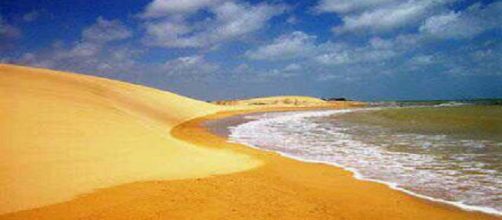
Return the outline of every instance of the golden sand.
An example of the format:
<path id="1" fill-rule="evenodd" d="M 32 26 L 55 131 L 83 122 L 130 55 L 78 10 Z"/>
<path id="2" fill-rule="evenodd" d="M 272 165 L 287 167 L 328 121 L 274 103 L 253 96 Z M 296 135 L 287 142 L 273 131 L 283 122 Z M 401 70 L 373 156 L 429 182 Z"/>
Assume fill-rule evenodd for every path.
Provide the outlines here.
<path id="1" fill-rule="evenodd" d="M 216 106 L 193 100 L 170 93 L 105 79 L 9 65 L 0 65 L 0 213 L 4 213 L 43 206 L 69 200 L 82 193 L 88 193 L 98 189 L 137 181 L 192 178 L 239 171 L 257 166 L 260 162 L 246 155 L 234 153 L 227 149 L 220 150 L 203 148 L 174 139 L 169 132 L 173 126 L 191 118 L 221 110 Z"/>
<path id="2" fill-rule="evenodd" d="M 318 98 L 302 96 L 275 96 L 269 97 L 258 98 L 239 100 L 226 100 L 216 101 L 212 103 L 223 106 L 232 107 L 237 107 L 243 109 L 264 109 L 286 107 L 310 107 L 327 107 L 331 108 L 336 107 L 353 107 L 364 106 L 364 103 L 355 101 L 326 101 Z"/>
<path id="3" fill-rule="evenodd" d="M 0 215 L 0 219 L 368 219 L 495 219 L 496 217 L 474 212 L 467 212 L 454 207 L 422 200 L 390 189 L 385 185 L 353 179 L 351 173 L 332 166 L 305 163 L 282 157 L 274 153 L 261 151 L 231 143 L 206 131 L 200 124 L 206 121 L 243 113 L 268 110 L 266 108 L 211 114 L 226 109 L 169 93 L 114 81 L 44 70 L 0 65 L 0 151 L 0 207 L 4 215 Z"/>
<path id="4" fill-rule="evenodd" d="M 207 132 L 201 125 L 204 121 L 228 116 L 236 113 L 224 113 L 191 120 L 176 127 L 172 132 L 173 136 L 187 141 L 198 146 L 211 149 L 229 149 L 246 154 L 265 162 L 263 166 L 243 172 L 209 177 L 180 180 L 138 182 L 105 189 L 81 196 L 71 201 L 41 208 L 14 213 L 0 217 L 4 219 L 152 219 L 453 219 L 497 219 L 496 217 L 474 212 L 467 212 L 451 206 L 422 200 L 391 189 L 381 184 L 356 180 L 351 173 L 331 166 L 305 163 L 282 157 L 274 153 L 256 150 L 237 144 L 229 143 L 224 139 Z"/>

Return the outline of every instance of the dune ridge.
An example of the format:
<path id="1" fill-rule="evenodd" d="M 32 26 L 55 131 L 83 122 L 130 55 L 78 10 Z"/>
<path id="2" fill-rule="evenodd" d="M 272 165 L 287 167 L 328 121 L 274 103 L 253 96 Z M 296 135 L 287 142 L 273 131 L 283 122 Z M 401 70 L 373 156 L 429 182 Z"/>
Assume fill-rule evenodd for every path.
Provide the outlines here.
<path id="1" fill-rule="evenodd" d="M 92 192 L 93 190 L 131 182 L 156 179 L 179 179 L 201 177 L 245 170 L 258 166 L 261 162 L 246 155 L 224 150 L 201 148 L 174 138 L 170 135 L 170 130 L 183 121 L 222 110 L 222 107 L 184 97 L 171 93 L 131 84 L 101 78 L 41 69 L 0 64 L 0 213 L 4 213 L 37 207 L 68 200 L 80 194 Z"/>
<path id="2" fill-rule="evenodd" d="M 243 105 L 256 106 L 266 105 L 265 106 L 275 105 L 279 106 L 280 105 L 293 106 L 304 105 L 318 105 L 327 104 L 327 102 L 323 100 L 317 98 L 302 96 L 274 96 L 272 97 L 264 97 L 247 99 L 235 100 L 224 100 L 214 101 L 213 103 L 218 105 L 235 106 Z"/>
<path id="3" fill-rule="evenodd" d="M 305 96 L 273 96 L 271 97 L 264 97 L 247 99 L 233 100 L 224 100 L 214 101 L 211 103 L 221 106 L 231 107 L 245 109 L 275 108 L 294 107 L 310 108 L 315 107 L 321 108 L 325 107 L 330 108 L 355 107 L 360 107 L 365 106 L 365 103 L 356 101 L 328 101 L 317 98 Z"/>

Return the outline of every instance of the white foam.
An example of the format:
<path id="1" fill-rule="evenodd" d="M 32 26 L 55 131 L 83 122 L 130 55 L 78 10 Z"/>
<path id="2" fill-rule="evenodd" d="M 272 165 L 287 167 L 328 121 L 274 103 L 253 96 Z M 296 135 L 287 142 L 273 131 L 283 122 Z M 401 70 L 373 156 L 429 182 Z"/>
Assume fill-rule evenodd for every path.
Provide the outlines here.
<path id="1" fill-rule="evenodd" d="M 399 163 L 392 160 L 397 159 L 415 161 L 419 164 L 434 164 L 433 158 L 431 158 L 426 155 L 418 155 L 395 152 L 391 153 L 387 152 L 383 153 L 369 146 L 357 148 L 349 153 L 355 153 L 357 158 L 341 154 L 348 152 L 339 151 L 335 148 L 320 148 L 312 145 L 304 134 L 309 131 L 316 130 L 322 134 L 309 133 L 309 135 L 319 135 L 315 138 L 329 137 L 333 136 L 332 140 L 328 139 L 314 143 L 323 147 L 323 144 L 336 144 L 340 146 L 361 146 L 365 144 L 354 139 L 349 135 L 321 127 L 314 123 L 304 123 L 310 118 L 317 118 L 357 111 L 366 111 L 370 109 L 354 109 L 352 110 L 334 110 L 276 113 L 257 115 L 252 116 L 255 120 L 230 128 L 231 133 L 229 137 L 230 141 L 240 143 L 258 149 L 276 152 L 284 156 L 307 162 L 328 164 L 340 167 L 353 173 L 355 178 L 384 184 L 393 189 L 407 193 L 411 195 L 432 201 L 445 203 L 456 206 L 469 211 L 479 211 L 496 215 L 502 215 L 502 213 L 494 208 L 466 204 L 466 201 L 451 201 L 444 199 L 436 198 L 411 191 L 404 188 L 396 181 L 383 180 L 376 178 L 370 176 L 371 172 L 364 171 L 365 166 L 371 167 L 375 161 L 368 159 L 371 158 L 381 158 L 380 162 L 389 167 L 389 172 L 395 171 L 402 175 L 399 171 L 413 170 L 415 176 L 427 175 L 420 179 L 428 180 L 440 177 L 431 177 L 433 174 L 426 172 L 418 172 L 412 167 L 406 167 L 401 165 L 407 163 Z M 455 171 L 447 170 L 442 173 L 448 175 L 453 175 Z M 335 162 L 342 157 L 343 164 Z M 289 132 L 296 132 L 297 136 L 291 136 Z M 349 159 L 357 160 L 359 161 L 344 161 Z M 360 160 L 360 158 L 369 158 L 366 160 Z M 373 108 L 370 110 L 376 110 L 381 108 Z M 439 136 L 434 138 L 444 138 Z M 286 146 L 288 148 L 279 148 Z M 397 158 L 396 155 L 402 155 Z M 441 164 L 437 166 L 442 166 L 445 164 Z"/>
<path id="2" fill-rule="evenodd" d="M 468 105 L 468 103 L 464 103 L 460 102 L 459 102 L 452 101 L 448 102 L 436 105 L 435 107 L 452 107 L 461 106 Z"/>

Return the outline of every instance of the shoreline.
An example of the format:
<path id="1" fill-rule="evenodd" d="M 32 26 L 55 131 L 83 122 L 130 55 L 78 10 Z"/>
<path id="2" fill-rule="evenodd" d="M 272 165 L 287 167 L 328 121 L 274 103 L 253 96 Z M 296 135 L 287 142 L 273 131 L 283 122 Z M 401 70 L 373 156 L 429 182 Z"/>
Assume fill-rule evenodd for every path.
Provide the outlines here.
<path id="1" fill-rule="evenodd" d="M 157 180 L 136 182 L 100 189 L 77 197 L 69 201 L 24 211 L 0 215 L 0 219 L 112 219 L 124 217 L 135 219 L 308 219 L 472 219 L 501 219 L 496 216 L 483 213 L 466 211 L 453 206 L 421 199 L 390 188 L 385 185 L 356 179 L 351 172 L 329 165 L 317 163 L 307 163 L 282 156 L 277 153 L 258 150 L 241 144 L 229 143 L 227 139 L 216 135 L 203 126 L 205 122 L 251 113 L 258 113 L 266 110 L 253 110 L 222 112 L 196 118 L 180 123 L 171 130 L 171 135 L 178 140 L 203 148 L 216 149 L 237 153 L 245 154 L 261 162 L 259 166 L 243 171 L 206 177 L 175 180 Z M 268 111 L 288 111 L 297 109 L 268 109 Z"/>
<path id="2" fill-rule="evenodd" d="M 394 182 L 389 182 L 365 177 L 356 169 L 344 166 L 338 163 L 319 160 L 310 160 L 279 151 L 265 149 L 257 147 L 244 143 L 240 143 L 236 141 L 230 141 L 230 142 L 244 145 L 251 148 L 263 151 L 273 152 L 285 157 L 307 163 L 324 164 L 336 167 L 351 172 L 354 178 L 363 181 L 367 181 L 385 185 L 394 190 L 399 191 L 418 198 L 449 205 L 459 208 L 466 211 L 470 211 L 479 212 L 500 217 L 502 217 L 502 213 L 492 208 L 465 204 L 461 202 L 444 200 L 444 199 L 433 197 L 414 192 L 398 186 L 398 184 Z M 245 116 L 251 116 L 276 112 L 272 111 L 271 112 L 253 113 L 231 116 L 225 118 L 208 121 L 203 123 L 205 128 L 210 132 L 226 139 L 229 139 L 230 133 L 230 127 L 236 126 L 256 120 L 257 119 L 246 119 Z M 323 110 L 315 109 L 310 110 L 315 112 L 316 110 L 323 111 L 338 110 L 336 109 Z"/>
<path id="3" fill-rule="evenodd" d="M 500 215 L 483 210 L 476 209 L 466 205 L 463 206 L 456 203 L 428 197 L 398 188 L 389 183 L 381 181 L 363 178 L 355 171 L 335 164 L 316 161 L 310 161 L 299 158 L 295 158 L 276 151 L 270 151 L 243 144 L 232 142 L 228 142 L 228 138 L 223 134 L 216 132 L 208 127 L 208 123 L 234 118 L 257 114 L 287 111 L 329 110 L 312 108 L 310 109 L 283 109 L 278 111 L 273 109 L 266 111 L 262 111 L 258 112 L 254 111 L 242 112 L 225 112 L 194 119 L 195 122 L 188 122 L 180 124 L 178 128 L 183 130 L 185 126 L 195 126 L 202 127 L 202 132 L 205 132 L 222 139 L 230 145 L 248 148 L 257 151 L 261 151 L 265 157 L 273 157 L 268 159 L 274 159 L 275 157 L 279 157 L 295 161 L 299 163 L 310 164 L 316 166 L 328 166 L 327 169 L 337 170 L 337 172 L 349 172 L 351 176 L 349 177 L 352 179 L 370 184 L 383 185 L 390 191 L 406 195 L 411 197 L 411 200 L 416 200 L 423 203 L 444 209 L 450 211 L 457 212 L 461 215 L 454 219 L 462 219 L 467 216 L 474 215 L 478 218 L 486 217 L 489 219 L 499 219 Z M 173 136 L 186 140 L 182 135 L 176 132 L 178 127 L 173 128 Z M 267 166 L 267 161 L 265 161 L 263 166 Z M 249 171 L 244 172 L 252 172 L 259 167 Z M 239 124 L 243 122 L 234 122 L 232 123 Z M 446 219 L 452 218 L 449 216 L 445 216 Z M 404 215 L 399 218 L 406 218 Z M 240 151 L 243 149 L 233 149 Z M 416 217 L 408 216 L 407 217 L 415 218 Z M 218 128 L 221 129 L 229 129 L 227 128 Z M 240 119 L 244 121 L 248 120 Z"/>

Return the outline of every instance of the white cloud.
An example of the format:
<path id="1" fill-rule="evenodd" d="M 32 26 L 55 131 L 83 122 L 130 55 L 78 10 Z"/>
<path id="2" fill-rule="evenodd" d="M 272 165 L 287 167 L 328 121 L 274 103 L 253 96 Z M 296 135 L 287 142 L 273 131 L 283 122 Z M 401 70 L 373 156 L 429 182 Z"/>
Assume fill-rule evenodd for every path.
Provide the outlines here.
<path id="1" fill-rule="evenodd" d="M 271 43 L 246 52 L 245 56 L 252 60 L 279 61 L 292 60 L 302 58 L 298 61 L 313 62 L 323 65 L 342 65 L 368 62 L 377 62 L 392 58 L 408 48 L 410 44 L 416 43 L 413 37 L 404 35 L 391 39 L 371 38 L 366 45 L 362 46 L 353 45 L 339 42 L 335 43 L 328 41 L 317 45 L 315 41 L 316 37 L 299 31 L 296 31 L 288 34 L 282 35 L 275 39 Z"/>
<path id="2" fill-rule="evenodd" d="M 381 32 L 391 31 L 396 29 L 405 27 L 411 24 L 415 24 L 432 12 L 434 7 L 440 6 L 439 1 L 426 0 L 424 1 L 409 1 L 399 4 L 393 4 L 371 10 L 364 11 L 360 14 L 352 15 L 347 15 L 342 18 L 344 23 L 343 26 L 336 27 L 333 29 L 336 33 L 355 32 L 367 32 L 367 31 L 376 33 Z"/>
<path id="3" fill-rule="evenodd" d="M 163 65 L 163 69 L 168 73 L 172 75 L 186 75 L 191 76 L 202 75 L 206 74 L 213 73 L 219 69 L 218 65 L 212 63 L 204 59 L 204 57 L 200 55 L 193 56 L 181 57 L 168 61 Z"/>
<path id="4" fill-rule="evenodd" d="M 282 6 L 265 4 L 265 3 L 254 5 L 246 3 L 239 3 L 231 1 L 227 1 L 219 4 L 212 4 L 214 1 L 194 1 L 198 4 L 193 3 L 185 9 L 181 10 L 177 10 L 178 14 L 161 13 L 157 13 L 157 19 L 150 19 L 146 16 L 145 25 L 147 35 L 144 39 L 145 44 L 153 46 L 172 47 L 178 48 L 189 47 L 208 47 L 222 42 L 236 39 L 257 31 L 265 26 L 268 20 L 281 13 L 286 9 Z M 211 14 L 204 18 L 193 22 L 190 18 L 202 9 Z M 154 10 L 147 7 L 144 15 L 154 13 L 149 11 Z M 192 2 L 187 0 L 185 3 Z"/>
<path id="5" fill-rule="evenodd" d="M 220 38 L 225 39 L 240 36 L 249 32 L 253 32 L 263 27 L 268 20 L 277 14 L 282 13 L 283 9 L 282 7 L 272 6 L 265 4 L 261 4 L 254 6 L 243 4 L 238 4 L 230 2 L 227 2 L 214 8 L 214 12 L 219 23 L 214 31 L 211 33 L 216 40 Z"/>
<path id="6" fill-rule="evenodd" d="M 294 63 L 288 65 L 283 69 L 286 71 L 291 71 L 289 72 L 298 71 L 302 69 L 302 66 L 298 64 Z"/>
<path id="7" fill-rule="evenodd" d="M 298 70 L 292 71 L 285 68 L 273 68 L 273 69 L 262 71 L 256 73 L 252 76 L 254 81 L 266 81 L 274 79 L 284 79 L 294 77 L 299 75 L 299 71 Z"/>
<path id="8" fill-rule="evenodd" d="M 156 22 L 150 22 L 146 24 L 147 37 L 144 40 L 145 44 L 150 45 L 160 46 L 167 47 L 198 47 L 202 46 L 202 42 L 200 42 L 197 38 L 193 36 L 189 37 L 182 37 L 187 35 L 193 31 L 193 28 L 183 22 L 179 22 L 168 20 L 163 21 Z"/>
<path id="9" fill-rule="evenodd" d="M 487 30 L 495 28 L 501 28 L 502 13 L 502 2 L 497 2 L 483 7 L 479 4 L 474 4 L 465 11 L 459 12 L 450 11 L 450 12 L 434 16 L 428 18 L 420 28 L 420 32 L 426 35 L 438 38 L 457 38 L 455 39 L 469 38 L 473 37 Z"/>
<path id="10" fill-rule="evenodd" d="M 289 34 L 282 35 L 275 39 L 271 44 L 265 45 L 253 51 L 247 51 L 245 55 L 249 58 L 259 60 L 284 60 L 296 58 L 301 57 L 305 57 L 310 56 L 315 49 L 315 45 L 314 45 L 316 37 L 305 33 L 300 31 L 296 31 Z"/>
<path id="11" fill-rule="evenodd" d="M 333 52 L 321 54 L 315 57 L 315 59 L 318 63 L 326 65 L 333 65 L 342 64 L 346 64 L 351 62 L 350 56 L 348 52 L 349 51 L 336 51 L 338 52 Z"/>
<path id="12" fill-rule="evenodd" d="M 235 79 L 242 80 L 246 82 L 263 82 L 275 79 L 283 79 L 292 77 L 297 76 L 302 73 L 303 67 L 302 65 L 294 63 L 293 64 L 289 64 L 283 67 L 278 67 L 270 69 L 256 69 L 256 66 L 252 66 L 245 63 L 243 63 L 230 70 L 231 76 Z"/>
<path id="13" fill-rule="evenodd" d="M 276 78 L 274 79 L 280 78 L 285 79 L 283 78 L 288 78 L 296 76 L 299 74 L 298 70 L 294 70 L 294 71 L 284 68 L 283 69 L 277 68 L 275 68 L 270 70 L 258 73 L 258 74 L 254 76 L 257 77 L 258 80 L 264 81 L 266 80 Z"/>
<path id="14" fill-rule="evenodd" d="M 368 75 L 374 73 L 389 73 L 393 71 L 392 63 L 399 62 L 405 57 L 407 53 L 414 50 L 415 46 L 420 46 L 422 42 L 418 35 L 399 35 L 393 38 L 385 38 L 373 37 L 363 44 L 340 41 L 336 42 L 328 41 L 321 43 L 317 43 L 314 36 L 308 35 L 302 32 L 296 31 L 291 33 L 282 35 L 278 37 L 268 44 L 259 47 L 253 50 L 249 50 L 244 54 L 248 58 L 254 60 L 266 61 L 273 67 L 266 70 L 255 70 L 248 66 L 242 67 L 238 71 L 249 73 L 248 75 L 252 75 L 259 81 L 266 81 L 271 79 L 292 77 L 307 74 L 320 80 L 329 80 L 336 79 L 341 80 L 356 79 L 358 75 Z M 283 67 L 278 67 L 278 65 L 287 65 Z"/>
<path id="15" fill-rule="evenodd" d="M 356 0 L 358 1 L 352 0 L 321 0 L 315 8 L 318 12 L 333 12 L 343 14 L 348 13 L 352 13 L 364 10 L 389 3 L 395 3 L 399 0 Z"/>
<path id="16" fill-rule="evenodd" d="M 421 66 L 434 64 L 436 61 L 435 62 L 435 57 L 432 55 L 416 55 L 409 60 L 409 64 L 413 66 Z"/>
<path id="17" fill-rule="evenodd" d="M 401 55 L 419 46 L 419 40 L 416 35 L 398 35 L 397 37 L 384 39 L 379 37 L 374 37 L 368 40 L 366 44 L 362 45 L 358 45 L 342 43 L 332 43 L 328 42 L 323 44 L 318 45 L 317 50 L 318 52 L 314 59 L 317 63 L 328 66 L 353 65 L 359 64 L 366 65 L 370 64 L 373 65 L 380 65 L 392 59 L 397 58 Z"/>
<path id="18" fill-rule="evenodd" d="M 138 51 L 127 48 L 114 47 L 108 48 L 101 45 L 91 44 L 87 42 L 73 44 L 72 48 L 66 48 L 56 45 L 46 50 L 35 53 L 26 53 L 20 58 L 13 62 L 26 65 L 79 72 L 84 73 L 96 73 L 103 74 L 129 72 L 136 64 L 133 59 L 138 53 Z"/>
<path id="19" fill-rule="evenodd" d="M 346 0 L 322 0 L 313 8 L 320 13 L 336 13 L 342 19 L 343 23 L 333 27 L 333 31 L 338 34 L 350 33 L 367 34 L 380 34 L 408 28 L 417 28 L 423 20 L 432 15 L 445 10 L 448 4 L 456 0 L 409 0 L 405 1 L 391 0 L 362 0 L 358 1 Z"/>
<path id="20" fill-rule="evenodd" d="M 330 52 L 321 54 L 315 57 L 315 59 L 318 63 L 329 66 L 337 65 L 358 64 L 365 64 L 379 62 L 384 61 L 388 59 L 396 57 L 399 53 L 391 49 L 383 49 L 383 50 L 367 47 L 362 47 L 360 48 L 347 48 L 343 50 Z"/>
<path id="21" fill-rule="evenodd" d="M 248 64 L 244 63 L 242 64 L 240 64 L 236 67 L 234 69 L 232 72 L 236 73 L 233 75 L 243 75 L 247 74 L 251 72 L 251 68 Z"/>
<path id="22" fill-rule="evenodd" d="M 98 18 L 95 24 L 83 30 L 81 35 L 81 39 L 68 47 L 59 42 L 54 43 L 51 47 L 36 53 L 26 53 L 14 62 L 27 65 L 88 73 L 115 73 L 124 72 L 130 70 L 135 64 L 134 57 L 140 52 L 126 47 L 108 47 L 108 43 L 114 41 L 128 38 L 131 34 L 129 30 L 119 21 L 110 21 L 102 18 Z"/>
<path id="23" fill-rule="evenodd" d="M 89 41 L 98 42 L 102 43 L 112 41 L 125 39 L 131 37 L 132 34 L 130 30 L 126 27 L 118 20 L 108 20 L 101 18 L 103 17 L 98 17 L 96 23 L 89 27 L 84 30 L 82 34 L 83 41 Z"/>
<path id="24" fill-rule="evenodd" d="M 154 0 L 146 6 L 146 8 L 142 15 L 144 17 L 162 17 L 178 13 L 191 13 L 203 8 L 216 5 L 224 1 L 225 0 Z"/>
<path id="25" fill-rule="evenodd" d="M 84 57 L 91 57 L 97 55 L 101 50 L 102 49 L 101 45 L 96 44 L 87 42 L 83 41 L 85 42 L 78 43 L 66 52 L 65 53 L 61 53 L 61 58 Z M 59 58 L 59 56 L 56 57 Z"/>
<path id="26" fill-rule="evenodd" d="M 299 23 L 299 19 L 295 16 L 289 16 L 286 20 L 287 23 L 291 24 L 295 24 Z"/>
<path id="27" fill-rule="evenodd" d="M 500 12 L 502 9 L 502 2 L 495 2 L 484 6 L 480 3 L 475 3 L 467 9 L 462 11 L 448 11 L 448 7 L 456 0 L 409 0 L 405 1 L 389 0 L 363 0 L 359 1 L 341 0 L 321 0 L 315 7 L 316 11 L 322 13 L 335 13 L 342 18 L 343 24 L 333 27 L 333 31 L 337 34 L 351 33 L 366 34 L 379 34 L 393 32 L 400 30 L 416 30 L 417 27 L 421 33 L 434 37 L 441 38 L 469 38 L 477 35 L 491 28 L 499 28 L 502 15 Z"/>

